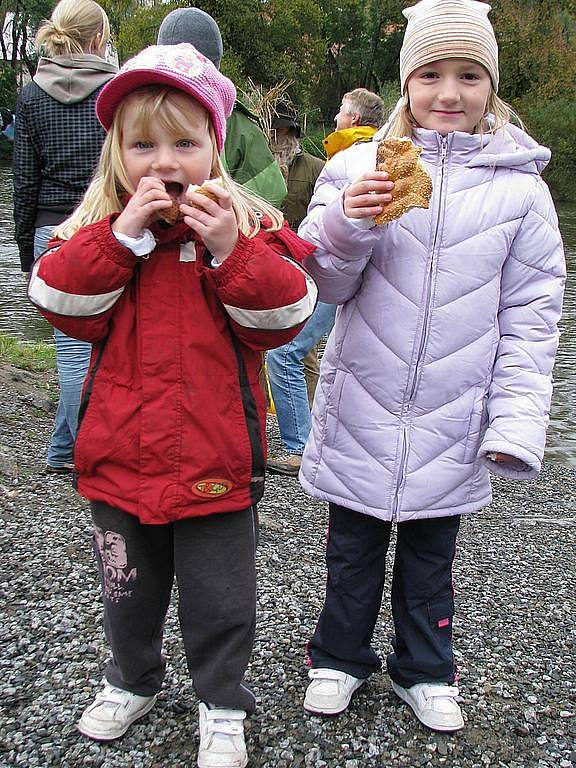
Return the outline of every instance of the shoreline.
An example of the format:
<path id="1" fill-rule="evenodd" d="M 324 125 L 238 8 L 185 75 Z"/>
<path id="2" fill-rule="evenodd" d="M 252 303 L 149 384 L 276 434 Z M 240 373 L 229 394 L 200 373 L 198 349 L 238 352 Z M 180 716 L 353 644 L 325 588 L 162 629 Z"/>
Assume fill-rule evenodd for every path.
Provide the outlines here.
<path id="1" fill-rule="evenodd" d="M 385 671 L 372 676 L 340 718 L 324 719 L 304 714 L 301 704 L 307 683 L 304 650 L 323 600 L 326 506 L 305 495 L 296 480 L 268 475 L 265 497 L 259 506 L 261 529 L 258 557 L 258 620 L 256 642 L 247 680 L 258 698 L 257 713 L 245 725 L 251 768 L 351 768 L 437 766 L 456 768 L 573 768 L 576 764 L 576 546 L 576 468 L 547 462 L 538 480 L 520 484 L 494 479 L 494 501 L 488 508 L 463 520 L 455 569 L 456 607 L 455 648 L 466 729 L 454 735 L 427 732 L 394 695 Z M 106 657 L 87 503 L 74 492 L 67 477 L 43 474 L 44 455 L 53 418 L 54 373 L 29 373 L 0 363 L 0 499 L 3 603 L 0 702 L 0 765 L 25 767 L 184 768 L 195 764 L 197 744 L 197 702 L 185 665 L 173 598 L 164 635 L 168 672 L 156 707 L 119 741 L 102 744 L 85 739 L 75 730 L 74 723 L 101 685 L 101 669 Z M 391 557 L 380 620 L 372 644 L 384 660 L 392 630 L 389 602 Z M 269 419 L 270 450 L 279 447 L 274 418 Z"/>

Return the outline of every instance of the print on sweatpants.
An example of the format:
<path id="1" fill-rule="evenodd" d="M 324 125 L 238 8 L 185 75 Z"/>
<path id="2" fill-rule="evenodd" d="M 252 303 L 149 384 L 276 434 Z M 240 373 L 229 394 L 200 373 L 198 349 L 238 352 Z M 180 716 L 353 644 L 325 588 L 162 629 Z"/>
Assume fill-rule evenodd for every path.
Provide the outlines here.
<path id="1" fill-rule="evenodd" d="M 135 582 L 137 578 L 137 568 L 128 569 L 128 559 L 125 539 L 122 535 L 113 531 L 104 531 L 98 527 L 94 526 L 95 541 L 100 555 L 103 570 L 104 598 L 117 604 L 120 600 L 132 597 L 132 589 L 127 588 L 131 582 Z"/>

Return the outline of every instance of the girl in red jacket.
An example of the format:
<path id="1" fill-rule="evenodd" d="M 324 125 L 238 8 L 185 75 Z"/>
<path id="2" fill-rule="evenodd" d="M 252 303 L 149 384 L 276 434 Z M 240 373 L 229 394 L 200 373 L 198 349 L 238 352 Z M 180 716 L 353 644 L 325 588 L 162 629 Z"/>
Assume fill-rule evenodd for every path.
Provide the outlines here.
<path id="1" fill-rule="evenodd" d="M 90 500 L 103 594 L 105 631 L 113 653 L 105 672 L 105 686 L 77 724 L 83 734 L 102 741 L 117 738 L 153 707 L 166 669 L 161 652 L 163 626 L 175 575 L 179 586 L 179 616 L 189 670 L 200 702 L 200 767 L 230 768 L 247 765 L 242 721 L 254 708 L 254 696 L 242 682 L 252 649 L 255 621 L 255 551 L 257 536 L 256 504 L 263 492 L 265 458 L 265 400 L 258 381 L 262 351 L 292 340 L 314 309 L 317 288 L 298 262 L 313 249 L 283 225 L 281 213 L 228 179 L 219 158 L 235 93 L 234 85 L 191 45 L 151 46 L 126 63 L 100 93 L 96 113 L 108 133 L 97 173 L 77 211 L 56 230 L 56 238 L 34 267 L 28 295 L 53 325 L 70 335 L 95 345 L 84 393 L 75 457 L 79 492 Z M 220 183 L 206 183 L 212 198 L 188 188 L 219 176 Z M 179 219 L 172 225 L 161 219 L 170 208 Z"/>

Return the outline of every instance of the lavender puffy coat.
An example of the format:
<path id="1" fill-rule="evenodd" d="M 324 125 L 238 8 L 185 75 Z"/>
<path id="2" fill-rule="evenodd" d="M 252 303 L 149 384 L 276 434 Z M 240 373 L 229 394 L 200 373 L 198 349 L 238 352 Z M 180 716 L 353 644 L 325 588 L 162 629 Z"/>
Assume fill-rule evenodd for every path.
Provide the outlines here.
<path id="1" fill-rule="evenodd" d="M 342 190 L 375 164 L 377 139 L 336 154 L 320 175 L 308 213 L 298 232 L 319 249 L 305 262 L 320 287 L 320 301 L 342 304 L 325 352 L 313 410 L 313 429 L 303 457 L 300 480 L 306 492 L 381 519 L 399 521 L 472 512 L 491 502 L 489 469 L 507 477 L 534 478 L 540 469 L 544 449 L 565 273 L 563 250 L 552 200 L 540 173 L 551 153 L 519 129 L 511 127 L 491 137 L 455 132 L 446 137 L 420 128 L 413 140 L 423 148 L 421 158 L 432 176 L 434 190 L 429 209 L 414 209 L 387 226 L 367 229 L 343 215 Z M 485 455 L 496 450 L 518 458 L 514 466 L 493 463 Z"/>

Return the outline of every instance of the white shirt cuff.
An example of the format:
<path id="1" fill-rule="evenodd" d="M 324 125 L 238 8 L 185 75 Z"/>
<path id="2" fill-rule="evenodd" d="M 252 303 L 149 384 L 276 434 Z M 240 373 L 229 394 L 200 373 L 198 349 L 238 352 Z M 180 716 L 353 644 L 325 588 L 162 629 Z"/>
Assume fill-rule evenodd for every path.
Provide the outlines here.
<path id="1" fill-rule="evenodd" d="M 152 233 L 149 229 L 143 229 L 141 233 L 138 237 L 131 237 L 113 230 L 112 231 L 118 242 L 131 250 L 136 256 L 141 257 L 150 253 L 156 248 L 156 241 Z"/>

